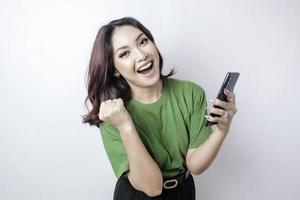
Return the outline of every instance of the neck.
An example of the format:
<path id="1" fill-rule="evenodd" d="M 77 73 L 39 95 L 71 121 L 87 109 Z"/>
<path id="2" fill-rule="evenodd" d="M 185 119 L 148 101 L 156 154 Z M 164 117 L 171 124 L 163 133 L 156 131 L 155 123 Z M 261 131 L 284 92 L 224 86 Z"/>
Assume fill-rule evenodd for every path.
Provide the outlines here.
<path id="1" fill-rule="evenodd" d="M 153 103 L 160 99 L 162 92 L 163 86 L 161 78 L 153 87 L 143 88 L 132 91 L 132 97 L 137 100 L 143 103 Z"/>

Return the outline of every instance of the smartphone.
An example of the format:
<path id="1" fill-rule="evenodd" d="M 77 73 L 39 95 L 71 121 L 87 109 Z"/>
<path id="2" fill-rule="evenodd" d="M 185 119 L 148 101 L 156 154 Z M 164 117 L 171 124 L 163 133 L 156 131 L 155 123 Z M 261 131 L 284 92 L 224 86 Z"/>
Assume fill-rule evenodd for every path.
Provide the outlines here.
<path id="1" fill-rule="evenodd" d="M 236 72 L 228 72 L 226 75 L 222 85 L 217 96 L 217 99 L 228 102 L 227 97 L 224 93 L 224 89 L 228 89 L 229 91 L 233 91 L 236 83 L 239 77 L 240 73 Z M 211 126 L 217 124 L 217 122 L 210 122 L 206 120 L 206 126 Z M 210 113 L 210 116 L 215 117 L 220 117 L 220 115 L 215 115 L 217 114 Z M 223 108 L 214 105 L 213 107 L 223 109 Z"/>

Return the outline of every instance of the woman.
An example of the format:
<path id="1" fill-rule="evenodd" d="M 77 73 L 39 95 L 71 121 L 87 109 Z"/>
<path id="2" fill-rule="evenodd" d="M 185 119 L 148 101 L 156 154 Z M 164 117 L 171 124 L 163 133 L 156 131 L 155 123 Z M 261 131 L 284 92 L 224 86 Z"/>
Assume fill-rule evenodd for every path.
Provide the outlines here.
<path id="1" fill-rule="evenodd" d="M 225 137 L 228 133 L 232 119 L 237 110 L 235 104 L 235 94 L 225 90 L 229 103 L 215 99 L 211 101 L 225 110 L 212 107 L 207 110 L 204 90 L 196 84 L 189 81 L 178 80 L 170 77 L 174 74 L 174 69 L 168 75 L 162 75 L 163 60 L 156 46 L 152 35 L 149 30 L 134 18 L 127 17 L 115 20 L 100 28 L 95 41 L 89 65 L 88 82 L 88 95 L 85 102 L 90 101 L 93 109 L 83 117 L 83 123 L 99 126 L 105 149 L 115 174 L 118 178 L 114 193 L 114 200 L 141 199 L 195 199 L 195 190 L 193 178 L 191 174 L 198 175 L 208 168 L 214 159 Z M 214 129 L 205 126 L 205 117 L 209 121 L 218 123 Z M 206 111 L 220 115 L 220 117 L 213 117 L 205 115 Z"/>

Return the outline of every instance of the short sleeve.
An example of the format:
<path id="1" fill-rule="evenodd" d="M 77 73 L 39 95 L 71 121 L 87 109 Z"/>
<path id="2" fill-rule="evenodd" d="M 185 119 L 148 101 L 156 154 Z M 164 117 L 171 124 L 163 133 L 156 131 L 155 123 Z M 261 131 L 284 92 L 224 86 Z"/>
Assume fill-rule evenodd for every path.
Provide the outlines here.
<path id="1" fill-rule="evenodd" d="M 212 128 L 210 127 L 206 127 L 205 124 L 206 121 L 205 118 L 207 104 L 204 90 L 199 86 L 195 84 L 192 84 L 192 89 L 191 93 L 192 97 L 191 96 L 192 102 L 192 106 L 193 108 L 190 119 L 190 124 L 189 135 L 190 133 L 189 149 L 194 148 L 196 148 L 202 144 L 209 136 L 212 132 Z"/>
<path id="2" fill-rule="evenodd" d="M 105 150 L 109 159 L 113 169 L 116 176 L 119 177 L 126 171 L 129 169 L 128 160 L 126 152 L 120 135 L 118 129 L 111 125 L 107 123 L 103 122 L 100 126 L 100 130 Z"/>

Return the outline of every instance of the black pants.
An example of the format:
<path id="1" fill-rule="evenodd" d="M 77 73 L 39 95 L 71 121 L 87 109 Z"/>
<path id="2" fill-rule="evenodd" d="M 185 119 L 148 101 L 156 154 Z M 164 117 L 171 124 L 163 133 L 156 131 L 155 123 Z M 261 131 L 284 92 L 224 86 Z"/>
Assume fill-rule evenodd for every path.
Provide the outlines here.
<path id="1" fill-rule="evenodd" d="M 137 190 L 133 187 L 129 181 L 127 176 L 123 174 L 118 180 L 115 187 L 114 196 L 113 200 L 195 200 L 195 188 L 194 181 L 192 175 L 189 175 L 182 183 L 178 184 L 176 188 L 170 189 L 163 189 L 162 194 L 158 196 L 154 197 L 150 197 L 148 196 L 143 192 Z"/>

